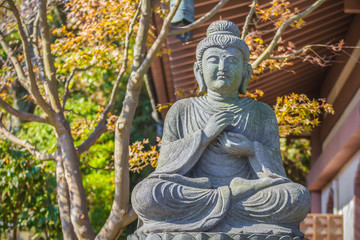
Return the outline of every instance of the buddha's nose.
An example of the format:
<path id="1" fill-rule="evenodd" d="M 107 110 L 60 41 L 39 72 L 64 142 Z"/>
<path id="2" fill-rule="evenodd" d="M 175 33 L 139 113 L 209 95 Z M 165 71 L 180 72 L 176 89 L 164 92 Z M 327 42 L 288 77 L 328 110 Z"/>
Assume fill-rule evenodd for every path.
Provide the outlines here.
<path id="1" fill-rule="evenodd" d="M 222 59 L 220 59 L 219 64 L 218 70 L 220 71 L 224 71 L 222 72 L 226 71 L 225 65 L 225 61 Z"/>

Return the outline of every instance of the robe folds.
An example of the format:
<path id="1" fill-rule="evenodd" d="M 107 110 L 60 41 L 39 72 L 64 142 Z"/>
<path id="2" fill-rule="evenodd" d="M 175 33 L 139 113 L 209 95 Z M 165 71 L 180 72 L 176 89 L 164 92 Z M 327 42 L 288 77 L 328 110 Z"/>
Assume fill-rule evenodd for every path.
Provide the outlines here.
<path id="1" fill-rule="evenodd" d="M 240 98 L 232 104 L 216 106 L 208 102 L 207 98 L 205 96 L 179 100 L 173 105 L 166 116 L 161 149 L 157 168 L 153 173 L 134 188 L 132 195 L 132 205 L 139 217 L 141 223 L 136 233 L 188 231 L 186 232 L 204 232 L 209 231 L 239 233 L 283 233 L 298 236 L 303 236 L 298 229 L 299 223 L 304 219 L 309 210 L 310 197 L 306 188 L 290 181 L 282 183 L 259 190 L 254 189 L 245 193 L 242 197 L 233 198 L 231 193 L 230 184 L 234 178 L 250 180 L 259 179 L 262 173 L 277 175 L 286 178 L 280 153 L 278 128 L 274 112 L 268 105 L 248 99 Z M 255 157 L 237 157 L 229 154 L 222 149 L 217 139 L 209 141 L 203 131 L 208 121 L 214 114 L 227 109 L 235 113 L 234 123 L 225 128 L 222 135 L 230 132 L 241 134 L 254 143 Z"/>

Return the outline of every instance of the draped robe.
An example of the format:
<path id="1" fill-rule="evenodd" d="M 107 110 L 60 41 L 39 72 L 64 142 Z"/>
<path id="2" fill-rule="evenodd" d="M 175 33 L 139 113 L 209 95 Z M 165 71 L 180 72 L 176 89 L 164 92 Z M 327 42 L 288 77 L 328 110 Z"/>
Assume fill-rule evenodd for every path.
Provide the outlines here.
<path id="1" fill-rule="evenodd" d="M 141 221 L 137 233 L 185 231 L 190 232 L 201 232 L 210 231 L 239 233 L 243 232 L 258 233 L 283 233 L 301 236 L 298 225 L 305 217 L 309 210 L 309 193 L 303 186 L 290 182 L 284 183 L 258 190 L 254 189 L 245 193 L 242 197 L 235 199 L 231 196 L 230 183 L 234 178 L 253 180 L 258 179 L 260 173 L 272 174 L 286 177 L 280 153 L 278 128 L 274 112 L 268 105 L 252 100 L 240 98 L 233 104 L 217 106 L 210 104 L 205 96 L 180 100 L 173 105 L 166 116 L 162 145 L 157 168 L 153 173 L 134 188 L 132 195 L 132 204 Z M 235 112 L 235 119 L 233 124 L 227 127 L 222 131 L 242 134 L 254 143 L 255 157 L 236 157 L 229 154 L 222 149 L 217 139 L 209 142 L 203 130 L 211 117 L 216 113 L 225 109 Z"/>

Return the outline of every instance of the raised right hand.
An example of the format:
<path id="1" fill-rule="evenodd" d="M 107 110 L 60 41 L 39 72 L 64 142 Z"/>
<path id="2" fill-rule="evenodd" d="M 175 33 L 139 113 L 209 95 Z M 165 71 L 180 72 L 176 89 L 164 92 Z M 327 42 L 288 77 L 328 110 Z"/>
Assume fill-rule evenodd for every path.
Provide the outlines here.
<path id="1" fill-rule="evenodd" d="M 234 113 L 230 111 L 226 111 L 222 112 L 219 112 L 213 115 L 209 120 L 204 129 L 204 132 L 206 136 L 212 140 L 218 136 L 227 126 L 232 124 L 234 120 Z"/>
<path id="2" fill-rule="evenodd" d="M 229 154 L 235 156 L 254 156 L 254 151 L 253 142 L 243 135 L 239 133 L 225 132 L 218 137 L 219 140 L 219 144 L 222 149 Z"/>

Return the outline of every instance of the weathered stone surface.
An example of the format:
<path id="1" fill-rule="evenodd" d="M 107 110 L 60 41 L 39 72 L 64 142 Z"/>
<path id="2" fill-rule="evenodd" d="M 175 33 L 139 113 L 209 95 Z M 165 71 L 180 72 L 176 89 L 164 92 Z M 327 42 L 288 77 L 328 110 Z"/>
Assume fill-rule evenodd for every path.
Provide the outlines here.
<path id="1" fill-rule="evenodd" d="M 277 121 L 274 112 L 268 105 L 252 100 L 238 97 L 238 91 L 245 93 L 252 71 L 249 61 L 249 50 L 244 41 L 239 38 L 239 30 L 236 25 L 228 21 L 219 21 L 210 25 L 207 32 L 207 37 L 200 42 L 197 48 L 197 61 L 193 68 L 201 90 L 206 92 L 205 96 L 179 100 L 170 109 L 166 117 L 161 149 L 157 168 L 151 175 L 134 188 L 132 196 L 132 204 L 140 219 L 140 226 L 135 234 L 146 234 L 146 239 L 157 240 L 165 232 L 172 232 L 167 238 L 192 240 L 197 239 L 216 240 L 239 239 L 275 239 L 293 239 L 304 236 L 298 229 L 299 224 L 305 217 L 309 210 L 310 198 L 308 191 L 301 185 L 291 182 L 286 176 L 281 159 Z M 189 233 L 174 234 L 174 232 L 198 232 L 197 236 Z"/>
<path id="2" fill-rule="evenodd" d="M 127 240 L 157 239 L 166 240 L 194 240 L 192 239 L 201 240 L 209 240 L 207 239 L 214 240 L 307 240 L 298 236 L 295 237 L 287 235 L 262 234 L 236 234 L 226 233 L 204 232 L 199 233 L 195 232 L 188 233 L 180 232 L 165 232 L 167 233 L 148 234 L 150 235 L 142 234 L 134 234 L 129 236 Z"/>

